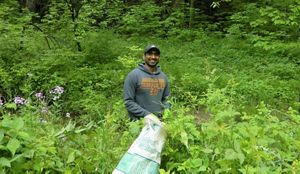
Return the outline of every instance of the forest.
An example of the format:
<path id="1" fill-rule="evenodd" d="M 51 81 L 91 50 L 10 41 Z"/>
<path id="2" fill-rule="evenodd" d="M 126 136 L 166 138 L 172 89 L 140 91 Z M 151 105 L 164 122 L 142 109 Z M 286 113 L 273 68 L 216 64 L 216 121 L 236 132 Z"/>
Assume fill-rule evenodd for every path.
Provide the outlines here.
<path id="1" fill-rule="evenodd" d="M 144 47 L 149 44 L 157 44 L 161 50 L 160 65 L 164 73 L 168 76 L 171 92 L 170 102 L 173 107 L 164 111 L 163 120 L 166 126 L 167 136 L 161 156 L 160 174 L 169 174 L 227 173 L 236 174 L 293 174 L 300 173 L 300 60 L 300 0 L 121 0 L 0 0 L 0 170 L 0 174 L 31 173 L 65 173 L 96 173 L 107 174 L 113 171 L 124 154 L 143 128 L 143 120 L 130 122 L 122 97 L 124 80 L 127 74 L 143 61 Z"/>

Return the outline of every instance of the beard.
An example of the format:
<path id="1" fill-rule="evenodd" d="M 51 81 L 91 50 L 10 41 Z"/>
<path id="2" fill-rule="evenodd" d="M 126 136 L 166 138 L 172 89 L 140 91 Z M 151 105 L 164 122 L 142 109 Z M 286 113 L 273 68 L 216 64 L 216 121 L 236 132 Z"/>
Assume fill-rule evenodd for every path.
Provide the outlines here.
<path id="1" fill-rule="evenodd" d="M 156 67 L 159 62 L 158 61 L 152 62 L 147 61 L 145 62 L 149 67 L 153 68 Z"/>

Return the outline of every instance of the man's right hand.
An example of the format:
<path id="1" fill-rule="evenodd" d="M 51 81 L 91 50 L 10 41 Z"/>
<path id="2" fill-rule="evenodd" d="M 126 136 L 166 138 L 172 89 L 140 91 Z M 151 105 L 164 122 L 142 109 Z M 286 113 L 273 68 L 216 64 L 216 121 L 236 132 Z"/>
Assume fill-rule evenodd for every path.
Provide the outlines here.
<path id="1" fill-rule="evenodd" d="M 152 113 L 147 115 L 144 117 L 144 121 L 146 125 L 147 124 L 150 122 L 150 123 L 154 123 L 162 126 L 163 122 L 161 122 L 161 121 L 157 116 Z"/>

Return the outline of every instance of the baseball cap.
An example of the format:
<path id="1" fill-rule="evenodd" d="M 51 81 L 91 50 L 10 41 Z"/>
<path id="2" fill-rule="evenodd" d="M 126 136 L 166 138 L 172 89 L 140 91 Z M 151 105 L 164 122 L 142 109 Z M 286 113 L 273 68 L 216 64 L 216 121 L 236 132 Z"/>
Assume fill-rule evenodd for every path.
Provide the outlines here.
<path id="1" fill-rule="evenodd" d="M 158 51 L 159 55 L 160 54 L 160 50 L 159 47 L 153 44 L 151 44 L 147 46 L 144 50 L 144 54 L 148 53 L 150 50 L 154 50 Z"/>

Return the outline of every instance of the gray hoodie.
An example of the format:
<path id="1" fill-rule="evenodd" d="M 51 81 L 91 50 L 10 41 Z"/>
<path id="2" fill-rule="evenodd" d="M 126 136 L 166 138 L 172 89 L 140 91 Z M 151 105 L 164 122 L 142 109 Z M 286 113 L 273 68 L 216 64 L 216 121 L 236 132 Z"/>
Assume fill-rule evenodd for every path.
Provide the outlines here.
<path id="1" fill-rule="evenodd" d="M 161 70 L 159 66 L 157 66 L 157 72 L 153 73 L 149 71 L 145 68 L 144 64 L 139 64 L 139 66 L 130 72 L 127 76 L 125 80 L 124 87 L 124 95 L 123 97 L 126 109 L 128 110 L 129 116 L 133 119 L 144 117 L 149 114 L 152 113 L 158 116 L 162 113 L 167 98 L 170 94 L 170 91 L 167 77 Z"/>

